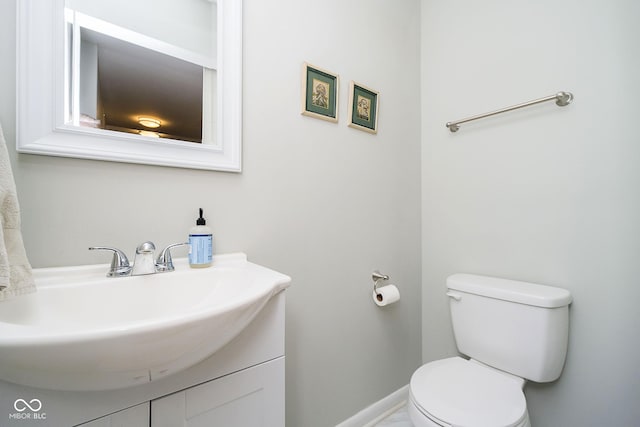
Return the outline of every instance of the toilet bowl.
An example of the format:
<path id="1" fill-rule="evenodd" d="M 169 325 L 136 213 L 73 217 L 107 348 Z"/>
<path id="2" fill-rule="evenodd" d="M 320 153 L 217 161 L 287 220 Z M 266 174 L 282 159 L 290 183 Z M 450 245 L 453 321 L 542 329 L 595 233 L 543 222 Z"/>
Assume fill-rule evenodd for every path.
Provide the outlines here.
<path id="1" fill-rule="evenodd" d="M 409 415 L 415 427 L 530 427 L 525 398 L 522 389 L 524 380 L 509 374 L 498 371 L 473 360 L 467 360 L 460 357 L 453 357 L 432 362 L 424 365 L 413 374 L 410 384 L 410 394 L 408 406 Z"/>
<path id="2" fill-rule="evenodd" d="M 447 295 L 450 299 L 451 320 L 458 350 L 468 358 L 454 357 L 430 362 L 419 368 L 411 377 L 408 407 L 409 416 L 415 427 L 531 427 L 523 388 L 526 380 L 544 383 L 554 381 L 560 376 L 566 358 L 569 322 L 568 307 L 572 300 L 570 293 L 565 289 L 511 280 L 466 274 L 455 274 L 447 278 Z"/>

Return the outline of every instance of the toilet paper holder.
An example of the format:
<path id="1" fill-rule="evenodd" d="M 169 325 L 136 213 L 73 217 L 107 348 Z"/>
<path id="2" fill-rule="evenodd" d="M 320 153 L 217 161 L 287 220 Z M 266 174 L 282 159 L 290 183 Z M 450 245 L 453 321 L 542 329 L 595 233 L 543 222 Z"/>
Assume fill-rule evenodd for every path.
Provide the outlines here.
<path id="1" fill-rule="evenodd" d="M 383 274 L 376 270 L 372 272 L 372 280 L 374 281 L 373 290 L 376 295 L 378 295 L 377 289 L 379 285 L 379 281 L 385 281 L 389 280 L 389 276 Z"/>

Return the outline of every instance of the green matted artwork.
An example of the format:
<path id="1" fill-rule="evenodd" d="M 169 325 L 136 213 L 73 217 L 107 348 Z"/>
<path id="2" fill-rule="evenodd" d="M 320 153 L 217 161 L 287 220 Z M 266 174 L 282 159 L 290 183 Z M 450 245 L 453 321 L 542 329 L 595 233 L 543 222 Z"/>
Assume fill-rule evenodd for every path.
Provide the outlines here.
<path id="1" fill-rule="evenodd" d="M 339 91 L 339 78 L 337 75 L 304 62 L 302 74 L 302 114 L 320 119 L 334 122 L 338 122 L 338 104 L 337 100 Z"/>
<path id="2" fill-rule="evenodd" d="M 378 92 L 358 83 L 351 81 L 349 95 L 349 122 L 348 126 L 374 134 L 377 133 L 378 112 L 379 100 Z"/>

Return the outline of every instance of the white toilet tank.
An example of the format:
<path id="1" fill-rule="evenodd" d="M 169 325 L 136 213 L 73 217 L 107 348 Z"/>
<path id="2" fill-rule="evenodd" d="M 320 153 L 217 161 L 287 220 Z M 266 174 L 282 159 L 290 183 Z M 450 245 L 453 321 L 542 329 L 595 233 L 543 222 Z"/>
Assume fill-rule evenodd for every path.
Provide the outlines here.
<path id="1" fill-rule="evenodd" d="M 493 367 L 536 382 L 548 382 L 556 380 L 560 375 L 563 368 L 567 349 L 569 324 L 568 307 L 572 300 L 569 291 L 560 288 L 504 279 L 466 274 L 455 274 L 447 278 L 447 283 L 454 334 L 459 351 L 471 358 Z"/>

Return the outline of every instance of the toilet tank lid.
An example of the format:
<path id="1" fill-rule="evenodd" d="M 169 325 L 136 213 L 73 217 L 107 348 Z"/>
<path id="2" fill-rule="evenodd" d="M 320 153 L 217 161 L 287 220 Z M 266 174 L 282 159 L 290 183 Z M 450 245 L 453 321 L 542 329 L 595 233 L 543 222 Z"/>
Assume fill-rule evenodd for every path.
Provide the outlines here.
<path id="1" fill-rule="evenodd" d="M 540 307 L 549 308 L 555 308 L 569 305 L 572 301 L 572 296 L 568 290 L 556 287 L 525 282 L 493 277 L 459 273 L 451 275 L 447 279 L 447 287 L 450 289 L 482 296 Z"/>

